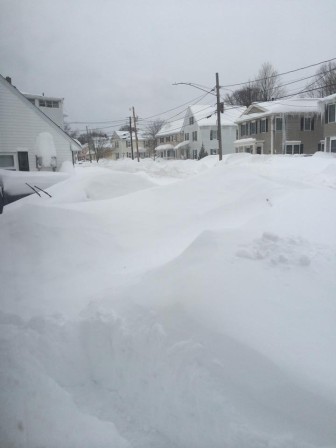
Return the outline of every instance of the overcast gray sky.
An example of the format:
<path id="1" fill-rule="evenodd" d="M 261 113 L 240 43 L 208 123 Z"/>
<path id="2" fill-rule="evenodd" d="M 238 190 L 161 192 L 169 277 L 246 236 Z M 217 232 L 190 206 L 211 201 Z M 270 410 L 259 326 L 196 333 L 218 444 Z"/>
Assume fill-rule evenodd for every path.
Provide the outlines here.
<path id="1" fill-rule="evenodd" d="M 243 82 L 255 76 L 263 62 L 270 61 L 280 73 L 286 71 L 336 57 L 335 33 L 336 13 L 336 0 L 330 0 L 94 0 L 0 0 L 0 74 L 11 76 L 14 85 L 22 91 L 64 97 L 68 121 L 110 121 L 122 119 L 130 114 L 129 107 L 134 106 L 139 117 L 147 117 L 173 108 L 200 96 L 203 92 L 187 86 L 171 86 L 176 81 L 192 82 L 211 87 L 215 85 L 215 73 L 219 72 L 221 85 Z M 283 82 L 314 74 L 315 68 L 285 76 Z M 208 96 L 201 103 L 214 102 L 214 97 Z M 303 85 L 290 85 L 290 92 Z M 80 130 L 86 125 L 72 125 Z M 162 114 L 162 118 L 170 118 L 171 114 Z M 110 133 L 114 128 L 106 128 Z"/>

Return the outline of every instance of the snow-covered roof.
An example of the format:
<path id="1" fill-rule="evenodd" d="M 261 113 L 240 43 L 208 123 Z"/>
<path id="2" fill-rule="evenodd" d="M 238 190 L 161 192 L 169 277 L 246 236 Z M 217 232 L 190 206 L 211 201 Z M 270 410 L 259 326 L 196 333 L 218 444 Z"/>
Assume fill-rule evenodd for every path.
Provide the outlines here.
<path id="1" fill-rule="evenodd" d="M 179 119 L 181 120 L 177 120 L 164 124 L 160 131 L 156 134 L 157 137 L 170 135 L 182 132 L 183 124 L 184 123 L 184 119 Z"/>
<path id="2" fill-rule="evenodd" d="M 235 140 L 234 143 L 236 145 L 241 145 L 252 144 L 256 143 L 256 139 L 254 138 L 245 138 L 247 139 L 243 139 Z"/>
<path id="3" fill-rule="evenodd" d="M 162 144 L 164 145 L 160 145 L 155 148 L 156 151 L 165 150 L 170 150 L 174 149 L 174 146 L 171 144 Z"/>
<path id="4" fill-rule="evenodd" d="M 63 98 L 50 96 L 46 96 L 42 94 L 34 94 L 21 92 L 26 98 L 37 99 L 51 100 L 56 101 L 62 101 L 65 99 Z"/>
<path id="5" fill-rule="evenodd" d="M 289 99 L 281 99 L 273 101 L 257 103 L 253 103 L 240 117 L 236 119 L 236 122 L 239 123 L 249 120 L 255 119 L 270 115 L 277 114 L 317 113 L 320 113 L 319 103 L 321 99 L 315 98 L 293 98 Z M 255 113 L 248 113 L 256 107 L 261 108 L 265 112 Z"/>
<path id="6" fill-rule="evenodd" d="M 114 134 L 118 135 L 116 136 L 123 140 L 130 140 L 130 132 L 128 131 L 114 131 L 114 133 L 112 136 L 113 139 L 115 136 Z M 137 134 L 138 140 L 145 140 L 145 133 L 142 131 L 138 131 Z M 132 136 L 132 138 L 135 142 L 135 134 L 133 131 Z"/>
<path id="7" fill-rule="evenodd" d="M 190 143 L 189 140 L 184 140 L 186 141 L 181 142 L 175 146 L 175 149 L 180 149 L 184 147 L 187 147 L 189 144 Z"/>
<path id="8" fill-rule="evenodd" d="M 193 115 L 199 126 L 199 127 L 210 126 L 217 126 L 217 110 L 215 106 L 205 105 L 195 105 L 189 107 L 191 114 L 189 112 L 188 116 Z M 228 106 L 224 106 L 224 113 L 221 114 L 221 126 L 229 126 L 234 125 L 237 119 L 247 108 L 243 106 Z"/>
<path id="9" fill-rule="evenodd" d="M 331 101 L 336 100 L 336 93 L 335 93 L 333 94 L 332 94 L 323 98 L 320 99 L 321 102 L 325 103 Z"/>

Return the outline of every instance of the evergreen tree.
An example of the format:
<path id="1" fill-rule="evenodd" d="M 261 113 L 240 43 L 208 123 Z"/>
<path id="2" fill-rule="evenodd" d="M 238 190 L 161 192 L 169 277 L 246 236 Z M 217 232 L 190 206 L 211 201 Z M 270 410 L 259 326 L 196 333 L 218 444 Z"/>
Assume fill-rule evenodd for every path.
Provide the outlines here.
<path id="1" fill-rule="evenodd" d="M 207 156 L 208 156 L 208 152 L 206 151 L 205 150 L 203 142 L 201 148 L 201 149 L 199 153 L 198 160 L 199 160 Z"/>

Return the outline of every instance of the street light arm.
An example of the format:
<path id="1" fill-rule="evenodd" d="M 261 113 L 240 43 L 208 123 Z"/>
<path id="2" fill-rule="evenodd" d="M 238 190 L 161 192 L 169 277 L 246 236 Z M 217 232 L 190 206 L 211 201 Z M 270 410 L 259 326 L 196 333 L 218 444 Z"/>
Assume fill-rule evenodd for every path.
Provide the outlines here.
<path id="1" fill-rule="evenodd" d="M 213 94 L 215 97 L 216 95 L 215 93 L 211 93 L 216 89 L 214 88 L 213 88 L 210 90 L 206 90 L 192 83 L 180 82 L 178 83 L 174 83 L 171 85 L 188 85 L 197 89 L 204 91 L 204 92 Z"/>

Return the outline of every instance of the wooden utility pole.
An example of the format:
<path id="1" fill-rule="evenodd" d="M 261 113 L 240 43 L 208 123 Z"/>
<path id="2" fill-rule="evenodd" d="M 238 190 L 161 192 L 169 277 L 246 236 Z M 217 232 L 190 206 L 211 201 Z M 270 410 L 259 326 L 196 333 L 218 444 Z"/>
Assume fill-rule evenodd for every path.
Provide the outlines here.
<path id="1" fill-rule="evenodd" d="M 221 103 L 220 98 L 220 94 L 219 77 L 217 72 L 216 74 L 216 85 L 217 105 L 217 129 L 218 147 L 219 159 L 221 162 L 222 158 L 222 147 L 221 128 L 221 112 L 224 112 L 224 103 Z"/>
<path id="2" fill-rule="evenodd" d="M 90 146 L 90 138 L 88 128 L 86 125 L 87 138 L 89 153 L 90 164 L 91 163 L 92 163 L 91 151 Z"/>
<path id="3" fill-rule="evenodd" d="M 135 132 L 136 145 L 137 155 L 138 162 L 140 161 L 139 158 L 138 140 L 137 134 L 136 121 L 136 120 L 134 107 L 132 107 L 133 113 L 134 126 Z"/>
<path id="4" fill-rule="evenodd" d="M 131 147 L 131 152 L 132 160 L 134 160 L 133 142 L 132 131 L 132 124 L 131 117 L 129 117 L 129 127 L 130 131 Z"/>

